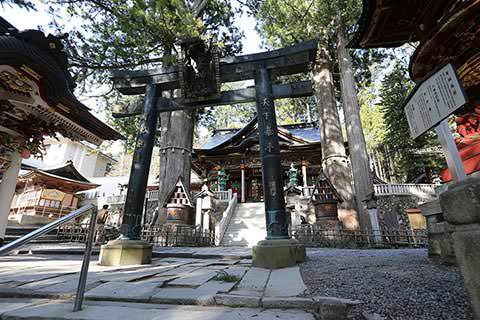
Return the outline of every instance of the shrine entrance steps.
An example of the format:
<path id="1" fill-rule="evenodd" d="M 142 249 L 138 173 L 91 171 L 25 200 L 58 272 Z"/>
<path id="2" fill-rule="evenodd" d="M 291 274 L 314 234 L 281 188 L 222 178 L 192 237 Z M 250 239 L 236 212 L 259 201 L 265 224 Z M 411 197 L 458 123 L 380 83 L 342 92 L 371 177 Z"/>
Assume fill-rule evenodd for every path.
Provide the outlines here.
<path id="1" fill-rule="evenodd" d="M 260 241 L 265 239 L 266 235 L 266 224 L 264 202 L 256 202 L 254 203 L 239 203 L 236 207 L 229 225 L 228 226 L 222 241 L 221 246 L 236 246 L 251 247 L 255 245 Z"/>

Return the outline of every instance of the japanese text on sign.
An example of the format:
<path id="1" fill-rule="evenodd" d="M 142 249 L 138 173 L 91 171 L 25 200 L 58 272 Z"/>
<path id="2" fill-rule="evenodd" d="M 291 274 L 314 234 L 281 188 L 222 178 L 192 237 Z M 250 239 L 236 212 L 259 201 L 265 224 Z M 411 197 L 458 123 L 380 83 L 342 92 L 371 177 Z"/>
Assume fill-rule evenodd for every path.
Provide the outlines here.
<path id="1" fill-rule="evenodd" d="M 464 92 L 453 67 L 451 64 L 447 64 L 429 78 L 417 86 L 413 95 L 411 95 L 404 109 L 408 122 L 412 138 L 416 138 L 433 127 L 467 102 Z"/>

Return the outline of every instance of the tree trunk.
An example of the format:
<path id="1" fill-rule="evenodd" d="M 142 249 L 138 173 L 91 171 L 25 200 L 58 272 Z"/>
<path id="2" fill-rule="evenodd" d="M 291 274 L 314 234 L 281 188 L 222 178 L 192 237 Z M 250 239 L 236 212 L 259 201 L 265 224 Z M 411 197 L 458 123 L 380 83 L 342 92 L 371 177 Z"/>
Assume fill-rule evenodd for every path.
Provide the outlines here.
<path id="1" fill-rule="evenodd" d="M 157 224 L 163 224 L 166 220 L 166 209 L 162 207 L 168 194 L 176 184 L 178 178 L 182 177 L 186 188 L 190 193 L 191 158 L 193 139 L 194 126 L 193 111 L 181 110 L 180 111 L 166 112 L 160 114 L 161 124 L 160 143 L 160 147 L 159 151 L 160 155 L 159 184 L 159 212 L 155 222 Z"/>
<path id="2" fill-rule="evenodd" d="M 371 226 L 366 206 L 366 202 L 373 193 L 373 183 L 371 175 L 365 139 L 360 118 L 360 111 L 353 71 L 353 67 L 351 57 L 346 47 L 346 43 L 347 39 L 344 30 L 343 22 L 341 16 L 337 15 L 336 20 L 337 50 L 341 84 L 341 93 L 344 113 L 347 131 L 347 135 L 352 166 L 355 192 L 361 227 L 369 227 Z"/>
<path id="3" fill-rule="evenodd" d="M 322 164 L 325 173 L 339 193 L 343 201 L 339 209 L 339 218 L 343 223 L 346 228 L 353 229 L 358 228 L 359 225 L 355 208 L 351 182 L 351 171 L 345 149 L 338 112 L 335 101 L 333 83 L 333 79 L 330 67 L 330 60 L 325 44 L 320 44 L 318 50 L 316 61 L 313 72 L 313 79 L 315 94 L 319 111 L 319 122 L 322 153 Z"/>

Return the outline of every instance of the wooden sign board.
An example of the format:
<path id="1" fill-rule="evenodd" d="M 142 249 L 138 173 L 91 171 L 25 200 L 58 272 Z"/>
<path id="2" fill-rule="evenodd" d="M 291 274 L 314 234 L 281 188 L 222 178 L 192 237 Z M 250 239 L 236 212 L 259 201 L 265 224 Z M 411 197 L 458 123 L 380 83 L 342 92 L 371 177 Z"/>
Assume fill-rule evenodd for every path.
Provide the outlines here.
<path id="1" fill-rule="evenodd" d="M 430 129 L 436 126 L 456 110 L 463 106 L 467 102 L 467 98 L 453 66 L 450 62 L 441 68 L 427 79 L 416 86 L 414 90 L 410 95 L 404 108 L 407 118 L 412 138 L 415 139 Z"/>

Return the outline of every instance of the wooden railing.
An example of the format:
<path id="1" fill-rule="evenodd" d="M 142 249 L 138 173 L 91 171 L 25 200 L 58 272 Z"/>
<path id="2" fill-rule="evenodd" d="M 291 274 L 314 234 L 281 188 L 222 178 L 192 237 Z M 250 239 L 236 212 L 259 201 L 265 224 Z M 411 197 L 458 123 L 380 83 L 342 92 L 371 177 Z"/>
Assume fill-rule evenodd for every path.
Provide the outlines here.
<path id="1" fill-rule="evenodd" d="M 374 187 L 375 195 L 379 196 L 396 195 L 411 195 L 421 197 L 430 197 L 435 196 L 435 184 L 375 184 Z"/>
<path id="2" fill-rule="evenodd" d="M 237 195 L 235 192 L 231 198 L 229 202 L 229 204 L 227 208 L 223 213 L 222 218 L 220 222 L 215 228 L 216 241 L 216 245 L 220 245 L 223 239 L 225 233 L 232 218 L 234 212 L 237 205 Z"/>

